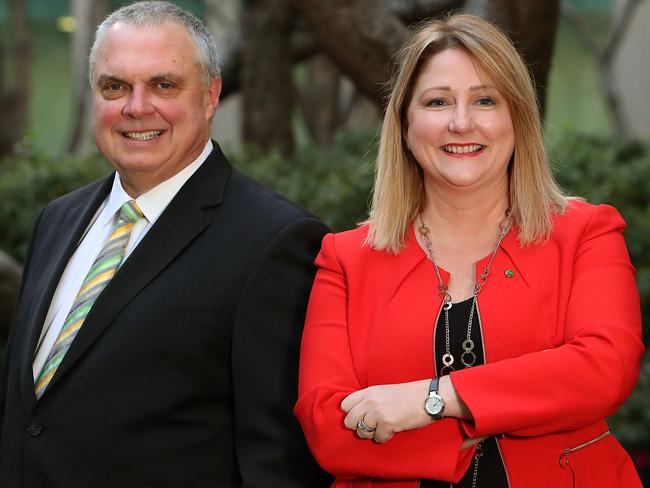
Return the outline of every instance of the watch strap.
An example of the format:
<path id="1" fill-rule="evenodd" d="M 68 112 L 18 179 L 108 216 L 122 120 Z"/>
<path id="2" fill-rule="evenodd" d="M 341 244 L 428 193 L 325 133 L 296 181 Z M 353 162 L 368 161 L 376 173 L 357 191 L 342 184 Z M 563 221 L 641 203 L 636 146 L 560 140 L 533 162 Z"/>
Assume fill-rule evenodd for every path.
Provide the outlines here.
<path id="1" fill-rule="evenodd" d="M 429 387 L 429 394 L 438 392 L 439 384 L 439 377 L 434 377 L 431 381 Z"/>

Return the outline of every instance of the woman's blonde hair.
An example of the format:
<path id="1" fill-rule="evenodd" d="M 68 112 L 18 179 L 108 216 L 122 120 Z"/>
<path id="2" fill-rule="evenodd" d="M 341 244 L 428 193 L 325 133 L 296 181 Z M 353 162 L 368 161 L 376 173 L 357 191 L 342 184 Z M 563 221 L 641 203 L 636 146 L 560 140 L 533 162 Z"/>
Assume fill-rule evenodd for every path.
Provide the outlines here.
<path id="1" fill-rule="evenodd" d="M 407 228 L 420 211 L 424 196 L 422 169 L 406 146 L 404 136 L 407 126 L 406 114 L 417 79 L 429 59 L 443 50 L 454 48 L 466 49 L 508 102 L 514 130 L 514 152 L 508 168 L 510 205 L 514 221 L 519 227 L 519 240 L 523 245 L 544 240 L 552 231 L 552 217 L 554 212 L 563 212 L 568 200 L 554 180 L 544 148 L 540 118 L 534 86 L 527 68 L 519 54 L 505 34 L 492 24 L 476 16 L 461 14 L 442 20 L 430 21 L 422 25 L 398 55 L 398 70 L 392 82 L 392 87 L 381 130 L 372 203 L 370 209 L 368 243 L 375 249 L 396 253 L 402 249 Z"/>

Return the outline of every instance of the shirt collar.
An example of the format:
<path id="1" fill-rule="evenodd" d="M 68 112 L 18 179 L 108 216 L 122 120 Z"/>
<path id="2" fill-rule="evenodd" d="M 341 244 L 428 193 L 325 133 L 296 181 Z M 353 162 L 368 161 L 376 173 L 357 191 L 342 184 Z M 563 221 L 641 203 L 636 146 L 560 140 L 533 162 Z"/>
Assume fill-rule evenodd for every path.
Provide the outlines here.
<path id="1" fill-rule="evenodd" d="M 195 160 L 173 176 L 136 198 L 136 203 L 150 224 L 155 222 L 182 187 L 205 161 L 213 149 L 212 141 L 208 140 L 202 152 Z M 112 218 L 124 203 L 132 199 L 123 188 L 119 174 L 116 172 L 111 191 L 104 210 L 99 218 L 100 225 L 107 225 L 112 223 Z"/>
<path id="2" fill-rule="evenodd" d="M 115 215 L 124 203 L 132 199 L 124 190 L 121 184 L 121 180 L 116 172 L 113 182 L 112 188 L 107 200 L 106 200 L 105 205 L 97 219 L 99 225 L 104 227 L 109 225 L 113 225 Z"/>

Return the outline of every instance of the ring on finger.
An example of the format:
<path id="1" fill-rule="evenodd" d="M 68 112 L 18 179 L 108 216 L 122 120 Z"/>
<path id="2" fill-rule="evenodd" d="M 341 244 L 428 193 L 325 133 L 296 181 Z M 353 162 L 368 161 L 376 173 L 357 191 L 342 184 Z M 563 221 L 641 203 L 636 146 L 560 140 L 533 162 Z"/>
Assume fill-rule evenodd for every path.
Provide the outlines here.
<path id="1" fill-rule="evenodd" d="M 364 421 L 364 419 L 362 419 L 358 421 L 357 426 L 357 430 L 359 430 L 368 433 L 372 433 L 377 429 L 375 428 L 371 428 L 366 425 Z"/>

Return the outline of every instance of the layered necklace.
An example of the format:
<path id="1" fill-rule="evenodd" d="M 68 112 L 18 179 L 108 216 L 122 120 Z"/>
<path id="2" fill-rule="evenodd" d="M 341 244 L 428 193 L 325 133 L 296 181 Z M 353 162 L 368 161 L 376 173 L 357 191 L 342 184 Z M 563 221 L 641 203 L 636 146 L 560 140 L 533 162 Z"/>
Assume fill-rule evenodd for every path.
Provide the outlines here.
<path id="1" fill-rule="evenodd" d="M 473 366 L 476 361 L 476 355 L 473 350 L 475 345 L 471 338 L 472 322 L 477 303 L 477 296 L 487 281 L 492 263 L 501 242 L 508 232 L 511 226 L 511 209 L 507 208 L 503 219 L 499 225 L 500 231 L 493 251 L 485 267 L 477 279 L 473 288 L 471 308 L 468 321 L 466 338 L 462 344 L 463 351 L 460 358 L 463 365 L 468 368 Z M 425 245 L 428 258 L 432 262 L 439 284 L 437 288 L 438 294 L 441 299 L 445 322 L 445 353 L 442 357 L 443 366 L 440 372 L 440 376 L 447 374 L 455 370 L 454 363 L 455 359 L 450 350 L 450 340 L 449 311 L 452 307 L 452 298 L 448 290 L 448 286 L 443 282 L 439 268 L 435 260 L 429 235 L 429 230 L 424 221 L 422 211 L 419 215 L 420 226 L 419 233 Z"/>

